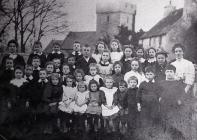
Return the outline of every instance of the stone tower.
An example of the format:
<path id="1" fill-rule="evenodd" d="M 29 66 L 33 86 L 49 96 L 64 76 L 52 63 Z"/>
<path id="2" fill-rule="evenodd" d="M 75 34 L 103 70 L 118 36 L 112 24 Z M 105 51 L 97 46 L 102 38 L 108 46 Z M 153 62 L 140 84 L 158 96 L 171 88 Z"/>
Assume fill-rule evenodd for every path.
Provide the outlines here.
<path id="1" fill-rule="evenodd" d="M 98 0 L 96 9 L 97 17 L 97 32 L 98 36 L 101 36 L 107 33 L 112 39 L 113 37 L 113 36 L 119 33 L 119 29 L 118 26 L 124 25 L 128 27 L 129 30 L 134 30 L 135 28 L 135 21 L 136 9 L 136 5 L 132 4 L 130 1 L 126 0 Z"/>

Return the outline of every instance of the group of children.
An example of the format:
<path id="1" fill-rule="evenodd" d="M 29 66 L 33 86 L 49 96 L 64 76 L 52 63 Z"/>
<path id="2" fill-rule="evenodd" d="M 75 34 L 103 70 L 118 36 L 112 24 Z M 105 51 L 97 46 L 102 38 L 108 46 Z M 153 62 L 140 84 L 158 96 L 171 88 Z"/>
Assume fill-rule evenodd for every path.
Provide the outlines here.
<path id="1" fill-rule="evenodd" d="M 134 50 L 130 45 L 124 45 L 123 50 L 118 40 L 113 39 L 108 47 L 103 41 L 98 41 L 92 54 L 92 46 L 87 45 L 81 46 L 80 42 L 76 41 L 73 44 L 73 50 L 66 59 L 60 48 L 60 44 L 56 43 L 53 46 L 53 51 L 46 56 L 42 51 L 42 44 L 39 42 L 35 42 L 33 48 L 33 52 L 30 54 L 26 64 L 22 57 L 17 52 L 17 43 L 12 39 L 8 44 L 8 49 L 10 53 L 3 58 L 2 62 L 0 79 L 1 91 L 0 99 L 1 103 L 1 125 L 21 127 L 17 124 L 23 124 L 29 128 L 31 124 L 42 123 L 44 133 L 51 133 L 55 131 L 83 133 L 84 130 L 96 132 L 99 130 L 104 130 L 107 132 L 120 132 L 125 133 L 126 131 L 132 134 L 139 127 L 146 129 L 146 125 L 158 125 L 166 121 L 169 110 L 172 110 L 184 104 L 185 98 L 185 85 L 184 80 L 176 80 L 176 66 L 167 63 L 167 53 L 164 51 L 156 51 L 153 47 L 147 50 L 148 57 L 146 59 L 144 48 L 138 47 Z"/>

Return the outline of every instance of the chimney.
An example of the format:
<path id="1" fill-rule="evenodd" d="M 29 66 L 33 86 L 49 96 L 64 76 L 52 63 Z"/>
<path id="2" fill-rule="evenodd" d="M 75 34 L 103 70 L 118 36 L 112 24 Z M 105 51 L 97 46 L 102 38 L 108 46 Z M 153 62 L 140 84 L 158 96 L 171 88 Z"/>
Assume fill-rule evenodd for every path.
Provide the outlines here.
<path id="1" fill-rule="evenodd" d="M 164 18 L 171 14 L 172 12 L 176 10 L 176 7 L 172 5 L 172 4 L 171 0 L 169 1 L 169 5 L 166 5 L 164 8 Z"/>
<path id="2" fill-rule="evenodd" d="M 185 21 L 187 21 L 196 22 L 197 20 L 197 1 L 195 0 L 184 0 L 184 6 L 183 17 Z"/>

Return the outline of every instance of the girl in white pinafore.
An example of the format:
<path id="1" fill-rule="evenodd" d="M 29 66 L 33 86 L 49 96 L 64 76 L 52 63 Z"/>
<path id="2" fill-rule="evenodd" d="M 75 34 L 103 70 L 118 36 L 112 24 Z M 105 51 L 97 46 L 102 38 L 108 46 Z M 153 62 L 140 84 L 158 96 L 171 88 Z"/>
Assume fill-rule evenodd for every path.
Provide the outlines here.
<path id="1" fill-rule="evenodd" d="M 106 104 L 102 104 L 102 115 L 104 118 L 104 126 L 106 127 L 107 131 L 115 130 L 114 129 L 114 122 L 113 122 L 116 116 L 117 118 L 117 115 L 116 115 L 119 111 L 119 110 L 118 106 L 117 106 L 113 104 L 114 96 L 114 95 L 117 90 L 117 88 L 115 87 L 113 87 L 113 82 L 114 84 L 113 78 L 110 76 L 109 76 L 105 78 L 105 86 L 107 87 L 101 87 L 100 90 L 102 90 L 104 92 L 106 100 Z"/>
<path id="2" fill-rule="evenodd" d="M 73 111 L 73 107 L 75 95 L 77 92 L 77 88 L 75 86 L 74 80 L 74 76 L 70 75 L 68 75 L 65 80 L 66 81 L 64 86 L 63 84 L 63 95 L 62 100 L 63 101 L 59 102 L 59 107 L 58 107 L 60 111 L 71 114 Z"/>
<path id="3" fill-rule="evenodd" d="M 87 108 L 87 104 L 89 97 L 89 91 L 87 90 L 87 86 L 85 82 L 81 81 L 82 82 L 79 82 L 77 87 L 78 89 L 77 93 L 75 95 L 75 100 L 73 106 L 73 108 L 74 112 L 84 114 L 86 112 Z"/>

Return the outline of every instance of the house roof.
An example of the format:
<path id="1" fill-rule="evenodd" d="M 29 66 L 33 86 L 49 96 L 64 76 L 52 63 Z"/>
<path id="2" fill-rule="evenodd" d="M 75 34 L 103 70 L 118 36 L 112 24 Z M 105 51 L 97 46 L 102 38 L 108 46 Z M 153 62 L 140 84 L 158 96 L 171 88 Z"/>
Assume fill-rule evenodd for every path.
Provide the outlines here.
<path id="1" fill-rule="evenodd" d="M 61 46 L 63 42 L 63 40 L 53 40 L 55 39 L 51 40 L 49 44 L 48 44 L 44 50 L 44 52 L 48 53 L 52 52 L 53 44 L 57 42 L 57 44 L 58 42 Z"/>
<path id="2" fill-rule="evenodd" d="M 65 50 L 72 50 L 72 48 L 74 41 L 79 41 L 82 45 L 87 44 L 91 45 L 89 46 L 94 46 L 96 44 L 97 38 L 96 32 L 92 31 L 87 31 L 89 32 L 70 32 L 64 40 L 62 44 L 62 49 Z"/>
<path id="3" fill-rule="evenodd" d="M 141 37 L 141 39 L 150 38 L 150 37 L 159 36 L 165 34 L 172 29 L 173 25 L 182 17 L 183 13 L 183 8 L 179 9 L 178 9 L 174 11 L 166 17 L 161 20 L 147 32 Z"/>

